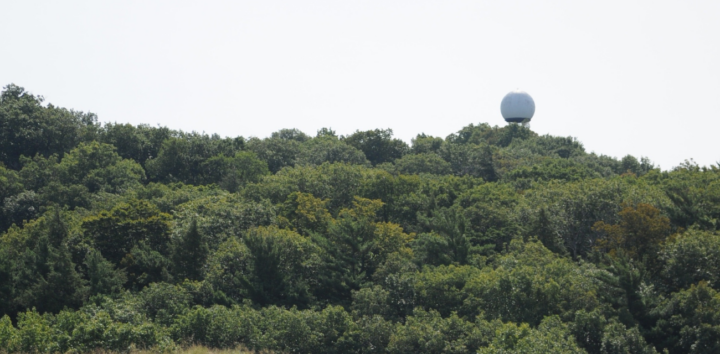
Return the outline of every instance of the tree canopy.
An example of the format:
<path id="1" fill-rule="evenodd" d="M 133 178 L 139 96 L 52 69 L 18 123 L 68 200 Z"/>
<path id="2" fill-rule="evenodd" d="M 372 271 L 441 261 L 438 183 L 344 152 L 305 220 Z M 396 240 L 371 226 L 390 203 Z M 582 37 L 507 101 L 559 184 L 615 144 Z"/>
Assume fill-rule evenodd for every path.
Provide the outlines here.
<path id="1" fill-rule="evenodd" d="M 660 171 L 647 158 L 628 155 L 620 158 L 588 153 L 575 138 L 540 135 L 521 125 L 471 124 L 444 138 L 420 133 L 408 146 L 388 129 L 362 130 L 343 137 L 324 127 L 314 137 L 295 129 L 282 129 L 265 138 L 224 137 L 151 126 L 98 122 L 96 115 L 57 107 L 11 83 L 0 93 L 0 352 L 88 352 L 100 349 L 120 351 L 141 347 L 164 352 L 192 342 L 222 349 L 242 345 L 252 350 L 303 353 L 714 353 L 720 350 L 720 167 L 701 167 L 689 161 L 669 171 Z"/>

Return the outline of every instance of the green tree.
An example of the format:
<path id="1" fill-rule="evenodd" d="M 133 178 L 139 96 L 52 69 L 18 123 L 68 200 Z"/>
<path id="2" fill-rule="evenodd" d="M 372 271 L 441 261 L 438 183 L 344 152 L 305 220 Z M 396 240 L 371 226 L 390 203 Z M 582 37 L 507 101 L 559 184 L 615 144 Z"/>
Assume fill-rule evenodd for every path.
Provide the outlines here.
<path id="1" fill-rule="evenodd" d="M 28 92 L 24 88 L 11 84 L 4 87 L 0 95 L 0 162 L 13 169 L 17 170 L 21 168 L 20 157 L 40 155 L 46 157 L 56 154 L 61 157 L 68 151 L 74 147 L 83 139 L 84 131 L 88 129 L 94 129 L 97 119 L 94 114 L 78 112 L 56 107 L 51 104 L 46 106 L 41 105 L 44 100 L 42 96 L 36 96 Z"/>
<path id="2" fill-rule="evenodd" d="M 335 301 L 347 301 L 350 297 L 351 291 L 360 289 L 367 283 L 378 268 L 391 254 L 396 253 L 408 258 L 412 253 L 408 246 L 414 235 L 405 234 L 399 225 L 390 223 L 376 222 L 376 213 L 382 206 L 383 202 L 356 197 L 353 209 L 344 209 L 339 213 L 338 218 L 330 222 L 327 237 L 317 235 L 314 239 L 324 251 L 327 270 L 321 277 L 321 281 L 325 284 L 320 288 L 323 296 Z"/>
<path id="3" fill-rule="evenodd" d="M 315 233 L 325 234 L 329 223 L 332 218 L 326 206 L 329 200 L 323 200 L 316 198 L 311 194 L 299 192 L 292 192 L 287 198 L 280 209 L 281 219 L 280 224 L 287 226 L 300 234 L 308 236 Z"/>
<path id="4" fill-rule="evenodd" d="M 351 164 L 370 165 L 362 151 L 339 140 L 335 137 L 318 137 L 304 143 L 301 147 L 301 150 L 297 157 L 296 163 L 299 165 L 320 165 L 325 162 L 332 163 L 346 163 Z"/>
<path id="5" fill-rule="evenodd" d="M 130 160 L 122 159 L 115 151 L 113 146 L 96 142 L 81 144 L 66 154 L 59 163 L 56 154 L 46 158 L 37 155 L 33 159 L 22 157 L 23 166 L 20 175 L 27 189 L 36 191 L 41 194 L 46 204 L 53 204 L 66 205 L 72 208 L 79 207 L 89 208 L 92 201 L 91 194 L 104 193 L 120 194 L 140 186 L 145 177 L 144 171 L 140 165 Z"/>
<path id="6" fill-rule="evenodd" d="M 138 200 L 132 200 L 127 203 L 120 203 L 109 211 L 102 211 L 95 215 L 90 216 L 84 219 L 82 225 L 87 235 L 91 238 L 104 257 L 117 265 L 130 251 L 135 244 L 144 243 L 153 249 L 167 254 L 170 237 L 170 215 L 160 212 L 157 207 L 146 201 Z"/>
<path id="7" fill-rule="evenodd" d="M 545 316 L 557 315 L 565 321 L 574 317 L 575 312 L 580 310 L 591 311 L 600 306 L 602 300 L 598 295 L 601 288 L 596 279 L 601 272 L 592 265 L 586 264 L 579 266 L 568 259 L 562 258 L 546 249 L 538 242 L 524 243 L 515 240 L 510 246 L 511 252 L 495 261 L 492 267 L 486 267 L 480 275 L 470 279 L 463 289 L 467 294 L 467 299 L 463 301 L 462 314 L 471 318 L 482 313 L 485 318 L 520 323 L 524 322 L 534 326 L 539 324 Z"/>
<path id="8" fill-rule="evenodd" d="M 709 168 L 701 168 L 692 161 L 687 161 L 664 175 L 661 181 L 663 189 L 673 204 L 665 209 L 673 224 L 687 229 L 693 226 L 707 230 L 717 230 L 720 217 L 720 171 L 717 167 Z"/>
<path id="9" fill-rule="evenodd" d="M 695 230 L 691 230 L 672 238 L 662 246 L 659 258 L 662 265 L 662 277 L 671 290 L 675 291 L 687 288 L 691 285 L 703 281 L 716 290 L 720 290 L 720 237 L 718 233 Z"/>
<path id="10" fill-rule="evenodd" d="M 301 143 L 306 141 L 310 139 L 310 137 L 301 131 L 295 128 L 290 129 L 282 129 L 278 131 L 271 134 L 271 138 L 286 140 L 290 140 L 297 141 Z"/>
<path id="11" fill-rule="evenodd" d="M 416 249 L 422 260 L 433 265 L 454 263 L 457 264 L 466 264 L 472 251 L 467 228 L 467 221 L 464 216 L 461 208 L 457 207 L 450 208 L 439 208 L 435 210 L 435 215 L 431 218 L 426 218 L 421 215 L 418 216 L 419 220 L 425 224 L 434 234 L 425 234 L 425 236 L 417 239 L 415 243 Z M 439 235 L 442 239 L 436 239 L 435 235 Z"/>
<path id="12" fill-rule="evenodd" d="M 463 214 L 465 229 L 461 230 L 472 246 L 471 253 L 478 254 L 488 254 L 503 251 L 514 237 L 520 234 L 521 230 L 517 217 L 516 207 L 522 202 L 511 186 L 503 184 L 489 183 L 480 185 L 467 191 L 456 200 L 454 211 Z"/>
<path id="13" fill-rule="evenodd" d="M 249 183 L 255 183 L 260 181 L 262 177 L 269 174 L 268 166 L 265 162 L 258 159 L 254 153 L 245 151 L 237 152 L 233 157 L 228 157 L 221 155 L 215 156 L 202 163 L 202 167 L 206 178 L 202 183 L 216 183 L 226 190 L 234 193 Z"/>
<path id="14" fill-rule="evenodd" d="M 188 230 L 182 236 L 182 238 L 178 239 L 172 247 L 172 255 L 174 272 L 177 279 L 201 280 L 202 276 L 203 270 L 209 251 L 208 245 L 203 236 L 198 230 L 197 221 L 193 219 Z"/>
<path id="15" fill-rule="evenodd" d="M 421 154 L 407 155 L 395 161 L 395 164 L 398 172 L 405 174 L 412 174 L 427 173 L 441 175 L 449 174 L 452 172 L 450 163 L 449 163 L 436 154 L 432 153 Z"/>
<path id="16" fill-rule="evenodd" d="M 402 157 L 409 149 L 406 143 L 401 140 L 392 138 L 393 134 L 392 129 L 377 129 L 366 131 L 358 131 L 341 139 L 346 143 L 363 152 L 373 166 L 386 162 L 392 162 L 397 159 Z"/>
<path id="17" fill-rule="evenodd" d="M 542 163 L 531 166 L 523 166 L 513 170 L 503 176 L 503 180 L 512 181 L 522 179 L 537 181 L 562 180 L 570 182 L 600 177 L 600 175 L 586 166 L 572 160 L 564 159 L 545 159 Z"/>
<path id="18" fill-rule="evenodd" d="M 291 167 L 295 165 L 296 159 L 301 150 L 302 143 L 296 139 L 288 139 L 282 138 L 283 134 L 279 134 L 278 136 L 264 139 L 252 138 L 247 141 L 246 145 L 248 150 L 254 152 L 261 160 L 266 162 L 271 173 L 276 173 L 285 167 Z"/>
<path id="19" fill-rule="evenodd" d="M 6 168 L 4 165 L 0 165 L 0 200 L 4 200 L 4 199 L 19 193 L 24 190 L 20 177 L 17 172 Z"/>
<path id="20" fill-rule="evenodd" d="M 250 230 L 244 235 L 243 240 L 252 255 L 253 273 L 250 279 L 250 294 L 254 302 L 264 305 L 290 305 L 307 306 L 312 299 L 312 290 L 319 271 L 320 261 L 318 247 L 307 238 L 292 231 L 279 229 L 275 227 L 259 227 Z"/>
<path id="21" fill-rule="evenodd" d="M 66 307 L 75 308 L 80 307 L 87 295 L 87 289 L 86 282 L 76 268 L 67 245 L 68 233 L 68 227 L 62 217 L 60 210 L 54 208 L 41 219 L 37 221 L 41 233 L 33 248 L 26 246 L 25 250 L 20 253 L 13 270 L 13 280 L 15 287 L 15 301 L 18 308 L 23 309 L 34 307 L 43 312 L 57 312 Z"/>
<path id="22" fill-rule="evenodd" d="M 465 288 L 468 283 L 473 279 L 482 275 L 481 271 L 474 267 L 470 266 L 461 266 L 451 265 L 449 266 L 426 267 L 420 272 L 415 274 L 413 285 L 415 305 L 426 310 L 431 310 L 438 311 L 444 318 L 461 310 L 463 305 L 470 295 Z"/>
<path id="23" fill-rule="evenodd" d="M 124 271 L 116 269 L 115 265 L 103 258 L 100 252 L 92 249 L 86 256 L 84 264 L 86 268 L 87 277 L 89 281 L 90 295 L 105 294 L 117 294 L 123 290 L 123 285 L 127 282 L 127 277 Z"/>
<path id="24" fill-rule="evenodd" d="M 511 323 L 504 324 L 494 323 L 491 328 L 494 327 L 493 339 L 488 347 L 481 348 L 476 352 L 481 354 L 500 353 L 504 354 L 557 353 L 566 354 L 575 353 L 580 354 L 586 352 L 579 347 L 569 332 L 567 325 L 563 324 L 557 316 L 546 317 L 536 329 L 530 327 L 526 324 L 522 324 L 518 325 Z"/>
<path id="25" fill-rule="evenodd" d="M 411 149 L 414 154 L 433 153 L 437 153 L 444 142 L 443 138 L 429 136 L 423 133 L 418 135 L 411 140 L 412 145 Z"/>
<path id="26" fill-rule="evenodd" d="M 101 252 L 103 256 L 114 264 L 126 267 L 128 274 L 129 280 L 133 286 L 142 286 L 151 282 L 169 278 L 168 270 L 170 263 L 170 215 L 160 212 L 156 206 L 146 201 L 138 200 L 131 200 L 127 203 L 120 203 L 111 210 L 101 212 L 83 219 L 82 224 L 85 234 L 93 241 L 95 248 Z"/>
<path id="27" fill-rule="evenodd" d="M 418 309 L 414 312 L 413 316 L 409 316 L 404 325 L 397 324 L 388 344 L 387 352 L 395 354 L 430 353 L 442 354 L 447 353 L 462 353 L 473 352 L 477 350 L 478 341 L 474 340 L 473 325 L 459 318 L 454 314 L 447 318 L 443 318 L 435 311 L 426 312 Z"/>
<path id="28" fill-rule="evenodd" d="M 482 178 L 487 181 L 495 181 L 499 178 L 496 166 L 495 157 L 495 148 L 490 145 L 486 144 L 477 145 L 473 144 L 444 144 L 440 150 L 439 155 L 446 161 L 450 163 L 453 173 L 457 175 L 468 175 Z"/>
<path id="29" fill-rule="evenodd" d="M 657 306 L 653 312 L 657 319 L 656 324 L 648 335 L 659 349 L 666 349 L 671 353 L 712 353 L 720 351 L 720 294 L 711 288 L 703 281 L 687 289 L 674 293 Z"/>
<path id="30" fill-rule="evenodd" d="M 0 163 L 0 214 L 2 217 L 0 220 L 0 232 L 4 231 L 13 224 L 21 225 L 24 220 L 31 220 L 35 215 L 35 209 L 37 204 L 34 200 L 34 193 L 30 192 L 23 192 L 24 189 L 20 177 L 17 172 L 6 168 Z M 22 203 L 28 199 L 29 203 Z"/>
<path id="31" fill-rule="evenodd" d="M 208 264 L 205 275 L 205 279 L 213 288 L 216 293 L 215 297 L 231 303 L 242 303 L 243 300 L 249 298 L 249 290 L 251 286 L 250 282 L 254 271 L 254 264 L 251 252 L 245 244 L 236 238 L 230 238 L 218 246 L 216 251 L 210 254 L 207 263 Z"/>
<path id="32" fill-rule="evenodd" d="M 209 177 L 203 167 L 207 160 L 215 156 L 232 157 L 244 147 L 245 143 L 242 136 L 234 139 L 228 138 L 223 139 L 216 134 L 211 136 L 195 133 L 191 133 L 169 138 L 164 141 L 161 148 L 156 157 L 147 160 L 145 167 L 151 180 L 161 182 L 180 182 L 197 185 L 206 184 Z"/>
<path id="33" fill-rule="evenodd" d="M 165 127 L 153 127 L 143 124 L 136 126 L 129 124 L 111 123 L 107 123 L 100 129 L 98 140 L 103 143 L 112 145 L 117 148 L 117 152 L 123 159 L 131 159 L 144 166 L 147 160 L 157 156 L 165 140 L 178 135 L 178 133 Z"/>

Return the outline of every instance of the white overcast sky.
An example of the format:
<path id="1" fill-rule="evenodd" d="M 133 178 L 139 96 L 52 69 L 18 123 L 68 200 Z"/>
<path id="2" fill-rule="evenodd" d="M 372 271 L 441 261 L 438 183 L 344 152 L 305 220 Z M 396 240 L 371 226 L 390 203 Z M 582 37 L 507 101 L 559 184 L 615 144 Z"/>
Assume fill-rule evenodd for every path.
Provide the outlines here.
<path id="1" fill-rule="evenodd" d="M 519 88 L 533 95 L 537 108 L 531 126 L 537 133 L 577 137 L 589 151 L 619 157 L 626 155 L 646 156 L 666 170 L 692 157 L 701 165 L 712 165 L 720 161 L 719 139 L 720 113 L 720 1 L 575 1 L 478 1 L 343 1 L 339 0 L 271 1 L 18 1 L 0 0 L 0 86 L 14 83 L 58 106 L 97 113 L 102 122 L 144 123 L 229 136 L 265 137 L 282 128 L 297 128 L 311 135 L 324 126 L 343 134 L 375 128 L 392 128 L 396 136 L 409 142 L 418 132 L 443 137 L 471 123 L 505 124 L 499 112 L 500 101 L 507 92 Z"/>

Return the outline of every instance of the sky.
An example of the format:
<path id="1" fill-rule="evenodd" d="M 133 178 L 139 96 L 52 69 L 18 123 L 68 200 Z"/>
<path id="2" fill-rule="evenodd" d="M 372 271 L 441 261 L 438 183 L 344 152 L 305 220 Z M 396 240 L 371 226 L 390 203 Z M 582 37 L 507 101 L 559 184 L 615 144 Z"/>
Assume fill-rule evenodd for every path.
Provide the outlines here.
<path id="1" fill-rule="evenodd" d="M 158 125 L 225 136 L 265 137 L 282 128 L 297 128 L 311 135 L 326 126 L 341 134 L 386 127 L 407 142 L 420 133 L 444 137 L 470 124 L 506 125 L 500 114 L 500 103 L 505 94 L 518 88 L 527 92 L 535 99 L 536 111 L 530 127 L 539 134 L 576 137 L 591 152 L 620 158 L 628 154 L 647 157 L 666 171 L 691 158 L 702 166 L 720 163 L 720 113 L 720 1 L 591 1 L 563 0 L 533 1 L 324 0 L 202 1 L 40 1 L 3 1 L 0 19 L 0 86 L 14 83 L 60 107 L 96 113 L 102 122 Z"/>

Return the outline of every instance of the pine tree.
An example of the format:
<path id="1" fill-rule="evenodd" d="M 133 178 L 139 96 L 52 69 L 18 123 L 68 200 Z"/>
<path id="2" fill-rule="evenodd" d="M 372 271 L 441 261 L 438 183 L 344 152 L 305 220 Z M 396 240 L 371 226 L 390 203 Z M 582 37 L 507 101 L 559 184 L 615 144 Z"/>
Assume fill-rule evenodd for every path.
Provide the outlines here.
<path id="1" fill-rule="evenodd" d="M 202 276 L 202 268 L 209 254 L 209 248 L 203 236 L 199 231 L 197 225 L 197 221 L 193 219 L 188 230 L 178 241 L 174 246 L 173 257 L 175 273 L 178 280 L 182 279 L 199 280 Z"/>
<path id="2" fill-rule="evenodd" d="M 26 249 L 15 269 L 15 282 L 18 286 L 18 305 L 25 308 L 36 307 L 39 312 L 58 312 L 65 307 L 76 308 L 82 305 L 83 301 L 86 297 L 88 288 L 85 281 L 77 271 L 66 243 L 68 232 L 67 226 L 63 221 L 59 210 L 55 210 L 48 225 L 46 234 L 41 237 L 33 250 Z"/>
<path id="3" fill-rule="evenodd" d="M 84 263 L 87 268 L 87 275 L 89 280 L 90 294 L 110 294 L 122 291 L 123 284 L 128 280 L 123 270 L 116 270 L 114 265 L 110 262 L 103 258 L 100 252 L 96 250 L 91 250 L 87 255 Z"/>

